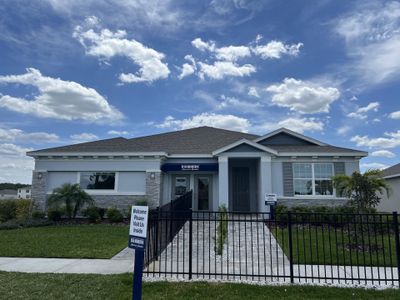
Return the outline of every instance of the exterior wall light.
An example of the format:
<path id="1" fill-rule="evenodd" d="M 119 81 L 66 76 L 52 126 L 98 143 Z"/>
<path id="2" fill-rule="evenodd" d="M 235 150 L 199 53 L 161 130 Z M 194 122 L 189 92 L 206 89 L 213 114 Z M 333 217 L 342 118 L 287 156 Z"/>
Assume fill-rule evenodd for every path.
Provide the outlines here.
<path id="1" fill-rule="evenodd" d="M 155 173 L 153 172 L 150 173 L 150 177 L 153 181 L 155 178 Z"/>

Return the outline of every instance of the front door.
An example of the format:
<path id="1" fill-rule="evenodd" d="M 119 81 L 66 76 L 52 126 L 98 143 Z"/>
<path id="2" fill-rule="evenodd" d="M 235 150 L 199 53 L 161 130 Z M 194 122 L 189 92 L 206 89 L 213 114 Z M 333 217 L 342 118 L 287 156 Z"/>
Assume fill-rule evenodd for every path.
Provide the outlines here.
<path id="1" fill-rule="evenodd" d="M 200 176 L 195 176 L 195 200 L 197 205 L 197 209 L 200 210 L 210 210 L 211 206 L 211 198 L 212 192 L 211 187 L 212 177 L 210 176 L 202 176 L 198 175 Z"/>
<path id="2" fill-rule="evenodd" d="M 250 184 L 249 167 L 232 167 L 232 201 L 234 211 L 250 211 Z"/>

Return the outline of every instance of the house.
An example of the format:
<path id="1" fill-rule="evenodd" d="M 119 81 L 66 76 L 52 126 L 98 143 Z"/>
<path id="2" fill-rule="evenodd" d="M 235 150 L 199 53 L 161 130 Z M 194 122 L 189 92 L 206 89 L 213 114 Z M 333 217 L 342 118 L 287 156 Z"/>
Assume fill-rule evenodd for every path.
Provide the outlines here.
<path id="1" fill-rule="evenodd" d="M 159 206 L 193 189 L 193 210 L 218 210 L 219 206 L 224 205 L 230 210 L 239 211 L 270 211 L 264 200 L 268 193 L 277 193 L 278 201 L 286 205 L 333 205 L 344 204 L 346 200 L 337 196 L 333 187 L 331 177 L 336 174 L 350 174 L 359 170 L 359 160 L 363 157 L 367 156 L 367 152 L 333 146 L 284 128 L 274 131 L 263 136 L 209 127 L 208 126 L 129 139 L 121 137 L 29 152 L 27 154 L 35 159 L 32 184 L 32 197 L 40 208 L 45 208 L 46 199 L 53 189 L 65 183 L 77 183 L 91 195 L 99 206 L 107 207 L 114 206 L 123 209 L 139 200 L 147 199 L 150 208 Z"/>
<path id="2" fill-rule="evenodd" d="M 17 193 L 18 195 L 18 199 L 30 199 L 31 197 L 31 186 L 26 186 L 28 187 L 23 187 L 18 189 Z"/>
<path id="3" fill-rule="evenodd" d="M 399 197 L 400 193 L 400 163 L 383 170 L 383 176 L 386 181 L 390 187 L 391 191 L 389 196 L 385 193 L 383 193 L 380 203 L 377 208 L 378 211 L 387 212 L 391 212 L 396 211 L 400 212 L 400 201 Z"/>
<path id="4" fill-rule="evenodd" d="M 17 194 L 17 190 L 9 189 L 2 189 L 4 190 L 0 190 L 0 200 L 9 199 L 16 199 L 18 198 Z"/>

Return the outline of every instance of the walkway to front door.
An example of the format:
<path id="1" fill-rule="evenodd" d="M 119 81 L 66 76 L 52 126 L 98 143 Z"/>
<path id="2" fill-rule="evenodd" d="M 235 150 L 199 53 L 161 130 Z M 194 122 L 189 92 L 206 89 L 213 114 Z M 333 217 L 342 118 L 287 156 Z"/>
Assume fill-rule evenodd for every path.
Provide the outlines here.
<path id="1" fill-rule="evenodd" d="M 193 221 L 192 249 L 190 251 L 189 226 L 188 221 L 164 251 L 160 254 L 159 258 L 148 266 L 146 272 L 162 276 L 174 273 L 178 277 L 186 278 L 190 267 L 194 278 L 233 279 L 242 279 L 255 280 L 265 275 L 278 279 L 287 272 L 288 260 L 263 220 L 254 215 L 246 215 L 230 216 L 226 238 L 221 254 L 218 254 L 217 247 L 220 221 L 201 220 L 201 218 Z"/>

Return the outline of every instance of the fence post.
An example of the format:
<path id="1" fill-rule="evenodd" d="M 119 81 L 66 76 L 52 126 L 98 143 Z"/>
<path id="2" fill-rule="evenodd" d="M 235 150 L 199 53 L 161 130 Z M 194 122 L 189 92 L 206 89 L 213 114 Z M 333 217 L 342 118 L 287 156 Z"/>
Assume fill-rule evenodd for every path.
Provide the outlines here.
<path id="1" fill-rule="evenodd" d="M 289 258 L 290 276 L 290 282 L 293 283 L 294 283 L 293 264 L 293 253 L 292 234 L 292 215 L 291 211 L 288 211 L 288 230 L 289 254 Z"/>
<path id="2" fill-rule="evenodd" d="M 158 261 L 158 249 L 159 229 L 159 216 L 160 210 L 158 206 L 156 209 L 156 214 L 153 215 L 156 215 L 155 220 L 151 220 L 155 223 L 155 239 L 154 252 L 154 256 Z"/>
<path id="3" fill-rule="evenodd" d="M 396 253 L 397 265 L 398 274 L 398 278 L 399 288 L 400 286 L 400 246 L 399 235 L 399 231 L 398 214 L 396 210 L 394 213 L 393 211 L 393 222 L 395 238 Z"/>
<path id="4" fill-rule="evenodd" d="M 193 217 L 193 212 L 191 208 L 190 207 L 189 214 L 190 214 L 189 217 L 189 280 L 193 279 L 192 278 L 192 254 L 193 248 L 192 250 L 193 238 Z"/>

